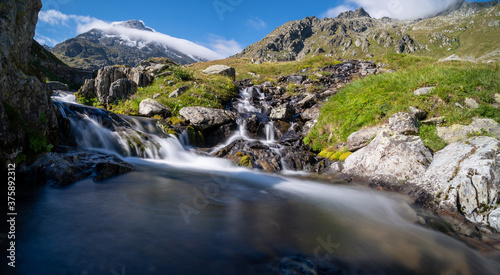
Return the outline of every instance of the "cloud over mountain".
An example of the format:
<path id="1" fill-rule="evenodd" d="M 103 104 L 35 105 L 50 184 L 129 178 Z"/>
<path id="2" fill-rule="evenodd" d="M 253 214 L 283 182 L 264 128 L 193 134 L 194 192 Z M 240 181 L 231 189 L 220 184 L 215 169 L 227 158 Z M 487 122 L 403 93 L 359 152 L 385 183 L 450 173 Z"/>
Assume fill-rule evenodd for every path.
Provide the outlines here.
<path id="1" fill-rule="evenodd" d="M 362 6 L 372 17 L 379 18 L 386 16 L 397 19 L 414 19 L 421 18 L 435 14 L 446 9 L 446 8 L 461 0 L 380 0 L 376 1 L 368 0 L 346 0 L 343 4 L 334 8 L 328 10 L 321 15 L 323 17 L 335 17 L 341 12 L 348 10 L 354 10 Z"/>

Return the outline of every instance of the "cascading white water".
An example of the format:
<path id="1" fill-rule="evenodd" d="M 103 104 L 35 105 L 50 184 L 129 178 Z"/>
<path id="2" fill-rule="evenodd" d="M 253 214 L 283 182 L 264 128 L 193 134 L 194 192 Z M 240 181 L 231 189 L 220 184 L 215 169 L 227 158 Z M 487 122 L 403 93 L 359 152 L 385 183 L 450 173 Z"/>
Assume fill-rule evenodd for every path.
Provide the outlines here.
<path id="1" fill-rule="evenodd" d="M 54 103 L 59 109 L 62 115 L 70 120 L 71 126 L 71 134 L 75 139 L 76 143 L 79 148 L 101 151 L 117 154 L 124 157 L 137 157 L 147 159 L 161 160 L 174 166 L 179 166 L 194 165 L 208 169 L 213 168 L 222 168 L 233 167 L 233 164 L 227 160 L 201 156 L 185 149 L 183 145 L 187 145 L 189 140 L 187 132 L 183 132 L 179 139 L 172 135 L 166 134 L 156 126 L 156 121 L 151 119 L 127 117 L 121 117 L 100 109 L 81 105 L 71 100 L 59 101 L 59 99 L 72 99 L 68 95 L 61 93 L 53 97 Z"/>

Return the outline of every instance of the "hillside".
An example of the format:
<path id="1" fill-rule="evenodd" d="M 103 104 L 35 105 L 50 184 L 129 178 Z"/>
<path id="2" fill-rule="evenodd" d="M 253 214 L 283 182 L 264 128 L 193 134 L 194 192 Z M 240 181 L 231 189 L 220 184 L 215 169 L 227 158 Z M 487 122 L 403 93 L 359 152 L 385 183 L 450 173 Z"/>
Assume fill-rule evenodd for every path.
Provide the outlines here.
<path id="1" fill-rule="evenodd" d="M 148 40 L 149 36 L 158 34 L 152 29 L 144 25 L 143 21 L 135 20 L 119 22 L 111 24 L 118 29 L 93 29 L 58 44 L 50 51 L 67 64 L 74 67 L 96 70 L 104 66 L 115 65 L 122 65 L 135 66 L 141 61 L 153 57 L 166 57 L 180 64 L 186 64 L 206 60 L 205 58 L 192 55 L 188 53 L 177 50 L 164 43 L 157 41 Z"/>
<path id="2" fill-rule="evenodd" d="M 391 53 L 409 53 L 423 56 L 442 57 L 456 54 L 466 58 L 484 60 L 498 59 L 500 55 L 500 6 L 497 1 L 468 3 L 460 0 L 457 4 L 431 18 L 414 20 L 396 20 L 385 17 L 380 19 L 372 18 L 362 7 L 355 11 L 344 12 L 335 18 L 329 18 L 319 19 L 315 17 L 307 17 L 301 20 L 289 22 L 279 27 L 261 40 L 247 47 L 234 57 L 244 57 L 258 59 L 262 61 L 284 61 L 299 60 L 311 55 L 329 55 L 339 58 L 370 58 Z"/>

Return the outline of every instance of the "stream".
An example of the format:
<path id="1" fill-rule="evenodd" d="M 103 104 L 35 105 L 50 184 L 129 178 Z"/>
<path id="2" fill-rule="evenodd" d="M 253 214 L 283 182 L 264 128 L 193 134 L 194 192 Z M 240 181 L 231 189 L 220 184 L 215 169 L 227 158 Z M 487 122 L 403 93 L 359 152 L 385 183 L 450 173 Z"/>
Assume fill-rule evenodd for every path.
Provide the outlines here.
<path id="1" fill-rule="evenodd" d="M 343 183 L 325 183 L 289 176 L 285 168 L 281 174 L 270 174 L 235 166 L 231 161 L 197 153 L 182 133 L 179 138 L 165 134 L 149 119 L 120 116 L 94 108 L 76 104 L 70 94 L 60 93 L 53 102 L 71 122 L 71 134 L 79 148 L 115 154 L 136 166 L 135 171 L 97 183 L 87 179 L 66 187 L 41 187 L 18 194 L 19 205 L 16 274 L 112 274 L 116 275 L 129 274 L 499 274 L 498 263 L 485 257 L 458 240 L 419 225 L 416 212 L 405 198 Z M 266 113 L 249 102 L 248 91 L 242 91 L 237 111 Z M 260 141 L 279 151 L 281 147 L 275 142 L 273 124 L 269 122 Z M 245 133 L 244 121 L 240 121 L 236 132 L 225 144 L 238 139 L 250 139 Z"/>

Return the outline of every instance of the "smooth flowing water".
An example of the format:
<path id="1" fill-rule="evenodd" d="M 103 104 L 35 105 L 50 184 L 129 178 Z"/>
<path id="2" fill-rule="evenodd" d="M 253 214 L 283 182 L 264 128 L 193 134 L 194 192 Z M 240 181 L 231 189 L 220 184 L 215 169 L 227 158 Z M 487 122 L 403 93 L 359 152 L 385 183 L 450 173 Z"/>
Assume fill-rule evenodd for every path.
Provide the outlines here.
<path id="1" fill-rule="evenodd" d="M 64 188 L 43 187 L 19 195 L 18 260 L 17 274 L 270 274 L 497 274 L 496 264 L 451 237 L 424 228 L 416 223 L 418 216 L 403 198 L 366 189 L 339 184 L 328 184 L 267 174 L 235 167 L 229 161 L 198 155 L 184 148 L 176 138 L 159 133 L 150 120 L 110 117 L 106 114 L 95 115 L 95 110 L 80 106 L 56 103 L 72 119 L 72 133 L 79 137 L 78 146 L 114 152 L 138 168 L 133 172 L 98 183 L 84 180 Z M 134 151 L 130 136 L 141 136 L 142 149 Z"/>

